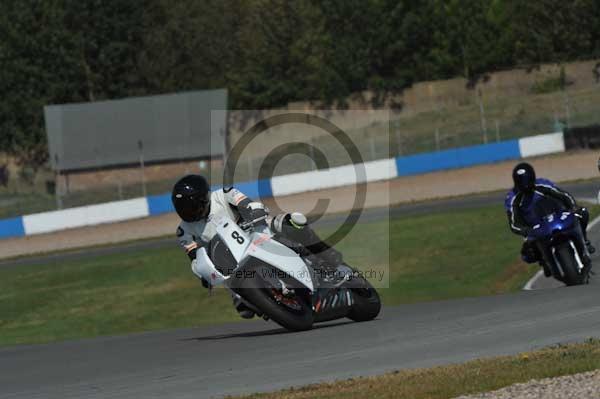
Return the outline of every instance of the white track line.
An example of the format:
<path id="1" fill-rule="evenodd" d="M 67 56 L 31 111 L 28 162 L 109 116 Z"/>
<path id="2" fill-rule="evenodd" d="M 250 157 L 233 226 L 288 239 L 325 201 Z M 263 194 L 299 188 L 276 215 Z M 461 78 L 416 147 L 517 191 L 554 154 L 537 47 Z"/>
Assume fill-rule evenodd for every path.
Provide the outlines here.
<path id="1" fill-rule="evenodd" d="M 523 290 L 533 290 L 533 286 L 537 281 L 537 280 L 543 276 L 543 270 L 539 270 L 526 284 L 523 288 Z M 592 230 L 599 222 L 600 224 L 600 216 L 595 218 L 592 222 L 590 222 L 587 228 L 588 232 Z"/>
<path id="2" fill-rule="evenodd" d="M 596 218 L 591 222 L 590 222 L 587 228 L 587 231 L 590 232 L 596 225 L 600 223 L 600 216 Z"/>
<path id="3" fill-rule="evenodd" d="M 533 288 L 532 288 L 535 283 L 537 283 L 537 280 L 543 276 L 543 270 L 539 270 L 526 284 L 523 288 L 523 290 L 533 290 Z"/>

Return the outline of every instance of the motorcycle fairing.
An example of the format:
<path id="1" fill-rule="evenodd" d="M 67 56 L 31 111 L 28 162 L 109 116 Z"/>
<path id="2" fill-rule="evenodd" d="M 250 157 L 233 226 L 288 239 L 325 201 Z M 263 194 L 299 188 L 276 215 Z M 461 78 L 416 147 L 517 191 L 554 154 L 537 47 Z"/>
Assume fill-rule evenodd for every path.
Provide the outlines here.
<path id="1" fill-rule="evenodd" d="M 253 240 L 247 249 L 247 256 L 251 256 L 271 265 L 287 274 L 302 284 L 312 292 L 315 290 L 314 285 L 310 269 L 299 255 L 291 249 L 263 234 L 255 233 L 252 236 Z"/>

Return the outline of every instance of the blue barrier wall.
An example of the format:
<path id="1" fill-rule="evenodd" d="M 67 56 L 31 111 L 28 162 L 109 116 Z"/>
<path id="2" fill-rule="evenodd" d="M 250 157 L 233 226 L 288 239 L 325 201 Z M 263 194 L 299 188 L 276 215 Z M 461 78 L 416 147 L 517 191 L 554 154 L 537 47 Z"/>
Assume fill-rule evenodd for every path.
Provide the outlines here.
<path id="1" fill-rule="evenodd" d="M 396 158 L 396 163 L 398 172 L 398 176 L 404 176 L 421 174 L 435 171 L 453 169 L 520 158 L 521 157 L 518 140 L 511 140 L 502 142 L 447 150 L 431 153 L 426 153 Z"/>
<path id="2" fill-rule="evenodd" d="M 261 198 L 268 198 L 273 197 L 271 185 L 269 178 L 257 181 L 236 183 L 235 187 L 252 199 L 257 200 Z M 150 216 L 164 214 L 164 213 L 175 212 L 171 202 L 171 194 L 165 194 L 163 195 L 156 195 L 147 197 L 148 207 Z M 210 190 L 215 191 L 221 189 L 221 186 L 212 186 Z"/>
<path id="3" fill-rule="evenodd" d="M 25 236 L 25 231 L 22 217 L 17 217 L 15 218 L 0 220 L 0 238 L 4 238 Z"/>
<path id="4" fill-rule="evenodd" d="M 171 194 L 164 194 L 162 195 L 156 195 L 147 197 L 148 207 L 150 217 L 151 216 L 158 215 L 166 213 L 174 212 L 175 211 L 172 205 L 171 198 Z"/>
<path id="5" fill-rule="evenodd" d="M 557 138 L 558 133 L 521 139 L 454 149 L 431 153 L 419 154 L 395 158 L 398 176 L 414 175 L 437 171 L 461 168 L 521 158 L 523 155 L 522 151 L 531 156 L 565 151 L 562 136 Z M 273 196 L 273 192 L 270 178 L 257 181 L 237 183 L 234 186 L 254 200 L 268 198 Z M 174 211 L 169 194 L 150 196 L 146 198 L 149 216 L 158 215 Z M 9 219 L 0 220 L 0 238 L 16 237 L 25 235 L 23 216 Z M 52 232 L 64 228 L 57 224 Z M 212 186 L 212 191 L 218 190 L 222 186 Z M 30 215 L 29 218 L 36 215 Z"/>
<path id="6" fill-rule="evenodd" d="M 273 196 L 270 179 L 264 179 L 262 180 L 248 182 L 236 183 L 234 187 L 242 192 L 252 199 L 257 200 L 261 198 L 269 198 Z"/>

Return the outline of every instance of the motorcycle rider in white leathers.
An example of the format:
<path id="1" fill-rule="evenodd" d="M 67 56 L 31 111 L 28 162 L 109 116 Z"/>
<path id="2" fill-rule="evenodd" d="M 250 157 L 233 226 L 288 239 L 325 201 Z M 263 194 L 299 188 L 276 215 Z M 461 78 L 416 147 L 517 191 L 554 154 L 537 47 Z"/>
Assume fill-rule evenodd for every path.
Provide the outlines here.
<path id="1" fill-rule="evenodd" d="M 304 256 L 310 257 L 317 269 L 328 273 L 334 271 L 343 261 L 340 253 L 323 242 L 318 237 L 308 225 L 306 217 L 300 213 L 282 214 L 267 220 L 268 210 L 262 203 L 253 201 L 240 191 L 232 187 L 218 190 L 211 192 L 210 187 L 205 178 L 199 175 L 187 175 L 179 180 L 174 186 L 171 198 L 176 211 L 182 220 L 177 229 L 178 242 L 192 261 L 192 270 L 201 280 L 204 287 L 209 288 L 209 282 L 197 272 L 196 262 L 201 262 L 206 258 L 207 245 L 216 233 L 212 224 L 207 222 L 209 216 L 224 214 L 238 223 L 242 221 L 248 222 L 269 223 L 276 239 Z M 252 318 L 255 314 L 242 301 L 238 294 L 234 294 L 233 298 L 236 309 L 243 318 Z"/>

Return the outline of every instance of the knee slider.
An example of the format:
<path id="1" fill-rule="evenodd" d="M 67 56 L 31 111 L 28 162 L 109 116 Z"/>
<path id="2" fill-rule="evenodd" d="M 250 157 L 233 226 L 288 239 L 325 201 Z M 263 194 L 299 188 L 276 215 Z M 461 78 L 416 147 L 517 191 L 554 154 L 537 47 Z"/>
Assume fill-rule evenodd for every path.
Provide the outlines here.
<path id="1" fill-rule="evenodd" d="M 303 229 L 307 224 L 307 219 L 305 215 L 301 213 L 297 212 L 295 212 L 290 215 L 289 221 L 292 226 L 298 229 Z"/>
<path id="2" fill-rule="evenodd" d="M 275 232 L 280 233 L 284 233 L 284 226 L 288 226 L 300 230 L 307 226 L 307 219 L 305 215 L 299 212 L 295 212 L 291 213 L 280 214 L 273 218 L 271 223 L 271 227 Z"/>

